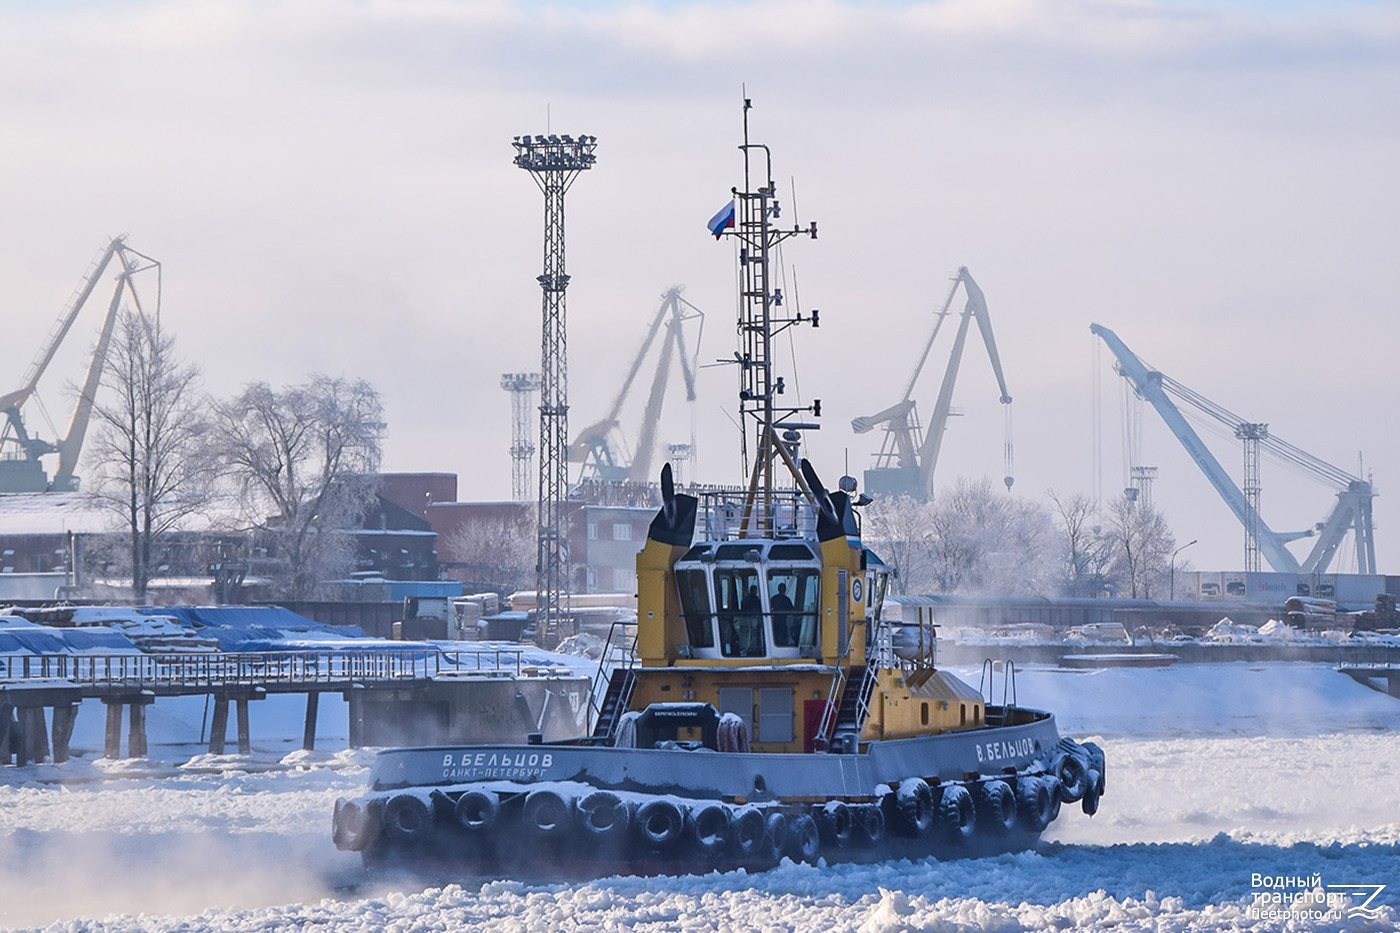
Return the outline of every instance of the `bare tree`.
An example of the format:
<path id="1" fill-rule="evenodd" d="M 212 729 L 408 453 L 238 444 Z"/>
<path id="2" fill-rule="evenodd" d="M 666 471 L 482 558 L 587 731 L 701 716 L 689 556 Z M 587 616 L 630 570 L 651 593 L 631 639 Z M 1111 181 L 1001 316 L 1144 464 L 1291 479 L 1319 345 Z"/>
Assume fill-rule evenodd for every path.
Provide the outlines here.
<path id="1" fill-rule="evenodd" d="M 1052 489 L 1046 492 L 1058 512 L 1063 561 L 1061 590 L 1066 596 L 1081 597 L 1097 595 L 1107 581 L 1114 554 L 1114 539 L 1101 527 L 1096 506 L 1090 498 L 1080 493 L 1063 498 Z"/>
<path id="2" fill-rule="evenodd" d="M 1120 583 L 1125 585 L 1131 598 L 1151 598 L 1154 588 L 1159 588 L 1168 573 L 1169 556 L 1174 548 L 1174 539 L 1163 514 L 1144 503 L 1125 495 L 1113 502 L 1110 508 L 1110 527 L 1115 547 L 1115 566 Z"/>
<path id="3" fill-rule="evenodd" d="M 450 575 L 473 588 L 506 593 L 533 587 L 535 583 L 536 539 L 536 519 L 533 507 L 525 506 L 512 516 L 496 516 L 473 521 L 453 533 L 442 545 L 444 560 L 458 566 Z"/>
<path id="4" fill-rule="evenodd" d="M 239 396 L 216 407 L 220 454 L 230 479 L 236 482 L 254 531 L 271 544 L 278 562 L 274 590 L 281 596 L 294 599 L 311 597 L 321 581 L 346 575 L 353 558 L 351 537 L 340 533 L 356 525 L 373 499 L 377 488 L 383 425 L 381 397 L 369 383 L 317 375 L 306 384 L 276 391 L 263 381 L 249 384 Z"/>
<path id="5" fill-rule="evenodd" d="M 101 404 L 94 400 L 93 409 L 99 428 L 92 451 L 98 458 L 97 489 L 100 500 L 120 516 L 128 544 L 120 556 L 131 573 L 133 599 L 144 601 L 152 573 L 153 560 L 163 539 L 210 501 L 208 475 L 211 463 L 205 442 L 208 402 L 199 389 L 199 370 L 178 357 L 173 336 L 129 309 L 119 316 L 117 338 L 109 348 L 102 383 L 105 388 Z"/>

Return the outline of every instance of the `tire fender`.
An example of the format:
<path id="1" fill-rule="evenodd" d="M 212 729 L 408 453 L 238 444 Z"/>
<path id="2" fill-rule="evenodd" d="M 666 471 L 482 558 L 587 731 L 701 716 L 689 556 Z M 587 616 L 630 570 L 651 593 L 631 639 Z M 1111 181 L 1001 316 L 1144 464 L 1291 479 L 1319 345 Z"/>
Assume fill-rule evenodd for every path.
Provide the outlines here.
<path id="1" fill-rule="evenodd" d="M 954 843 L 961 844 L 970 840 L 976 833 L 976 809 L 973 798 L 967 787 L 960 784 L 951 784 L 945 787 L 939 802 L 938 821 L 945 838 Z"/>
<path id="2" fill-rule="evenodd" d="M 500 805 L 497 796 L 493 793 L 477 790 L 464 792 L 458 799 L 454 807 L 454 816 L 458 825 L 464 829 L 474 833 L 486 833 L 493 829 L 499 818 Z"/>
<path id="3" fill-rule="evenodd" d="M 765 838 L 767 854 L 772 861 L 776 862 L 781 860 L 785 852 L 787 842 L 789 823 L 788 816 L 780 811 L 774 811 L 767 814 L 765 818 Z"/>
<path id="4" fill-rule="evenodd" d="M 384 803 L 382 817 L 384 831 L 392 838 L 403 843 L 419 843 L 432 834 L 433 819 L 432 812 L 428 804 L 419 796 L 408 793 L 400 793 L 391 797 Z"/>
<path id="5" fill-rule="evenodd" d="M 713 856 L 722 852 L 728 842 L 730 829 L 730 815 L 728 809 L 721 804 L 712 802 L 697 806 L 687 813 L 687 822 L 691 839 L 702 854 L 709 856 Z"/>
<path id="6" fill-rule="evenodd" d="M 636 812 L 636 829 L 642 840 L 648 845 L 661 848 L 672 848 L 681 839 L 685 826 L 685 818 L 678 805 L 671 801 L 662 799 L 652 799 L 643 804 Z"/>
<path id="7" fill-rule="evenodd" d="M 859 822 L 863 843 L 873 847 L 879 845 L 884 839 L 886 831 L 886 823 L 883 810 L 878 804 L 868 804 L 859 808 L 860 817 Z"/>
<path id="8" fill-rule="evenodd" d="M 1098 773 L 1098 780 L 1093 784 L 1096 795 L 1101 797 L 1105 793 L 1106 785 L 1106 761 L 1104 752 L 1098 744 L 1093 742 L 1084 742 L 1081 747 L 1089 754 L 1089 769 Z"/>
<path id="9" fill-rule="evenodd" d="M 901 782 L 896 792 L 896 805 L 908 828 L 916 835 L 925 835 L 933 825 L 935 813 L 932 790 L 922 778 L 910 778 Z"/>
<path id="10" fill-rule="evenodd" d="M 1097 789 L 1100 785 L 1101 775 L 1091 768 L 1087 773 L 1088 779 L 1088 789 L 1081 799 L 1081 809 L 1087 816 L 1093 816 L 1098 810 L 1100 796 Z"/>
<path id="11" fill-rule="evenodd" d="M 820 853 L 821 843 L 820 833 L 815 820 L 806 812 L 794 817 L 789 823 L 788 842 L 789 853 L 794 860 L 811 864 L 815 864 Z"/>
<path id="12" fill-rule="evenodd" d="M 746 805 L 733 813 L 731 819 L 731 845 L 733 853 L 739 858 L 745 860 L 750 859 L 758 855 L 762 849 L 766 830 L 763 813 L 757 808 L 751 805 Z"/>
<path id="13" fill-rule="evenodd" d="M 1016 794 L 1017 810 L 1022 828 L 1033 833 L 1040 833 L 1052 822 L 1058 786 L 1053 783 L 1053 778 L 1033 777 L 1022 777 L 1017 783 Z"/>
<path id="14" fill-rule="evenodd" d="M 1018 810 L 1015 796 L 1010 786 L 1005 781 L 994 780 L 983 783 L 980 788 L 979 800 L 980 810 L 978 818 L 993 834 L 1004 835 L 1014 830 L 1018 821 Z"/>
<path id="15" fill-rule="evenodd" d="M 363 851 L 377 832 L 377 820 L 367 805 L 357 801 L 348 801 L 344 798 L 337 798 L 333 819 L 333 839 L 337 848 L 344 851 Z"/>
<path id="16" fill-rule="evenodd" d="M 554 791 L 548 790 L 535 790 L 526 795 L 521 817 L 524 828 L 541 836 L 561 837 L 567 835 L 573 827 L 573 801 Z"/>
<path id="17" fill-rule="evenodd" d="M 844 847 L 850 843 L 854 832 L 854 813 L 851 807 L 840 801 L 832 801 L 813 808 L 813 815 L 816 820 L 823 844 Z"/>
<path id="18" fill-rule="evenodd" d="M 587 834 L 597 837 L 605 837 L 625 834 L 631 822 L 631 813 L 626 803 L 616 794 L 610 791 L 598 790 L 587 794 L 578 801 L 577 807 L 580 823 Z"/>
<path id="19" fill-rule="evenodd" d="M 1077 755 L 1063 754 L 1058 757 L 1052 769 L 1060 784 L 1059 797 L 1063 803 L 1073 803 L 1079 800 L 1089 788 L 1088 781 L 1088 770 L 1083 762 Z"/>

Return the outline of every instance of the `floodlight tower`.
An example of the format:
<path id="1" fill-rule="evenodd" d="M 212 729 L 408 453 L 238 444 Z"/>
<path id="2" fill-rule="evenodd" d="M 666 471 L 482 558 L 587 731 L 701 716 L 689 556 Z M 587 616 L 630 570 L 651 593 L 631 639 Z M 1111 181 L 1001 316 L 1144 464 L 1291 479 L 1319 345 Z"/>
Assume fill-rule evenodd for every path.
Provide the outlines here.
<path id="1" fill-rule="evenodd" d="M 545 230 L 542 274 L 536 278 L 542 289 L 542 349 L 540 383 L 539 479 L 538 496 L 536 643 L 552 648 L 560 639 L 569 589 L 567 492 L 568 436 L 566 308 L 565 295 L 570 278 L 565 271 L 564 196 L 580 172 L 593 167 L 596 136 L 525 135 L 514 138 L 515 165 L 529 172 L 544 195 Z"/>
<path id="2" fill-rule="evenodd" d="M 531 466 L 536 449 L 530 430 L 530 408 L 535 394 L 540 388 L 541 378 L 539 373 L 508 373 L 501 376 L 501 387 L 512 394 L 512 442 L 510 448 L 512 463 L 512 496 L 514 501 L 523 503 L 529 496 Z"/>

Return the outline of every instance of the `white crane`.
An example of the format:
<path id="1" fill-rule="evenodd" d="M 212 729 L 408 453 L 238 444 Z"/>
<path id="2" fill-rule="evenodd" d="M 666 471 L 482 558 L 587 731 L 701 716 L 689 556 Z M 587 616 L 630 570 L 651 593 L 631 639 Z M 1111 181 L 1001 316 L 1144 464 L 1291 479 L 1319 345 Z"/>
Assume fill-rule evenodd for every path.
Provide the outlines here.
<path id="1" fill-rule="evenodd" d="M 1267 423 L 1249 422 L 1148 365 L 1133 353 L 1111 329 L 1092 323 L 1090 331 L 1103 340 L 1117 360 L 1116 368 L 1138 395 L 1150 403 L 1246 530 L 1246 569 L 1251 569 L 1251 552 L 1259 553 L 1274 571 L 1284 573 L 1325 573 L 1348 532 L 1354 535 L 1359 573 L 1376 574 L 1372 509 L 1372 484 L 1270 434 Z M 1335 488 L 1337 501 L 1328 516 L 1314 528 L 1295 532 L 1277 532 L 1270 528 L 1259 512 L 1258 454 L 1260 449 L 1278 462 Z M 1173 401 L 1173 396 L 1201 415 L 1226 427 L 1244 444 L 1246 481 L 1243 492 L 1233 481 Z M 1317 539 L 1306 558 L 1300 562 L 1285 546 L 1289 541 L 1316 535 Z"/>
<path id="2" fill-rule="evenodd" d="M 865 433 L 882 424 L 886 432 L 880 452 L 875 455 L 873 468 L 865 472 L 865 490 L 871 494 L 908 495 L 923 499 L 932 497 L 934 476 L 948 419 L 953 413 L 951 401 L 970 324 L 975 318 L 1001 392 L 1000 403 L 1007 407 L 1004 482 L 1009 490 L 1013 483 L 1013 452 L 1010 429 L 1010 397 L 1000 362 L 983 292 L 965 267 L 959 267 L 900 401 L 878 413 L 853 419 L 852 428 L 857 433 Z M 926 428 L 921 430 L 913 397 L 915 386 L 943 324 L 948 317 L 959 287 L 966 293 L 966 301 L 932 415 Z"/>
<path id="3" fill-rule="evenodd" d="M 113 238 L 91 264 L 30 365 L 19 388 L 0 396 L 0 413 L 5 417 L 0 429 L 0 492 L 76 491 L 79 483 L 75 473 L 123 296 L 129 294 L 136 313 L 146 317 L 132 279 L 139 272 L 159 268 L 159 263 L 127 246 L 123 235 Z M 37 386 L 86 303 L 114 257 L 121 267 L 86 373 L 64 436 L 51 442 L 33 436 L 23 420 L 22 409 L 37 396 Z M 47 478 L 40 457 L 57 454 L 58 462 L 52 481 Z"/>

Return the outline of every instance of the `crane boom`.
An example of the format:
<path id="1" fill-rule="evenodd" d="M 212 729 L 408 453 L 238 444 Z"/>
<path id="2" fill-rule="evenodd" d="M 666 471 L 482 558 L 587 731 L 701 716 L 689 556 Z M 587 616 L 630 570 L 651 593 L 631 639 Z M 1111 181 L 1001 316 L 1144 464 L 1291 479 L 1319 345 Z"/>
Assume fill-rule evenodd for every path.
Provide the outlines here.
<path id="1" fill-rule="evenodd" d="M 18 389 L 0 397 L 0 411 L 16 409 L 25 404 L 34 393 L 37 385 L 109 263 L 124 242 L 125 234 L 112 239 L 90 266 L 84 275 L 68 304 L 57 320 L 28 369 L 22 384 Z"/>
<path id="2" fill-rule="evenodd" d="M 1151 404 L 1239 521 L 1247 528 L 1257 528 L 1260 551 L 1276 572 L 1301 573 L 1300 563 L 1284 546 L 1284 538 L 1265 523 L 1164 390 L 1162 374 L 1150 368 L 1126 346 L 1112 330 L 1097 324 L 1091 324 L 1091 332 L 1101 338 L 1116 358 L 1120 374 L 1127 379 L 1137 393 Z"/>
<path id="3" fill-rule="evenodd" d="M 952 394 L 965 344 L 970 321 L 975 319 L 987 350 L 1001 392 L 1000 401 L 1005 406 L 1013 401 L 1009 394 L 992 331 L 984 294 L 965 267 L 959 267 L 957 278 L 962 284 L 967 295 L 967 302 L 932 416 L 929 421 L 920 455 L 921 480 L 928 496 L 932 496 L 934 475 L 941 450 L 942 439 L 951 411 Z"/>
<path id="4" fill-rule="evenodd" d="M 112 238 L 89 267 L 29 367 L 22 386 L 0 398 L 0 412 L 6 419 L 0 434 L 0 445 L 13 442 L 24 456 L 0 458 L 0 492 L 76 491 L 78 483 L 75 473 L 106 361 L 123 296 L 129 295 L 135 311 L 145 325 L 148 338 L 152 331 L 133 281 L 134 274 L 159 266 L 158 262 L 126 246 L 125 235 Z M 37 395 L 37 386 L 114 256 L 122 266 L 111 298 L 64 436 L 51 443 L 30 435 L 23 422 L 21 407 Z M 56 453 L 60 459 L 52 481 L 46 479 L 39 457 Z"/>
<path id="5" fill-rule="evenodd" d="M 1001 392 L 1000 402 L 1008 406 L 1011 401 L 992 330 L 984 293 L 963 265 L 956 274 L 900 401 L 876 414 L 852 419 L 854 433 L 865 433 L 880 425 L 885 425 L 886 435 L 874 469 L 865 472 L 866 490 L 876 493 L 913 495 L 922 498 L 933 496 L 933 481 L 948 420 L 952 413 L 952 396 L 971 323 L 975 318 Z M 921 435 L 912 394 L 943 324 L 947 317 L 960 286 L 966 293 L 966 301 L 932 415 Z M 1008 418 L 1006 446 L 1008 489 L 1011 484 L 1010 468 L 1011 446 Z"/>
<path id="6" fill-rule="evenodd" d="M 580 479 L 608 482 L 645 481 L 650 477 L 650 466 L 656 444 L 656 430 L 673 360 L 678 354 L 688 402 L 696 400 L 694 356 L 686 350 L 683 323 L 696 317 L 703 322 L 703 312 L 682 297 L 684 286 L 676 285 L 666 291 L 606 416 L 579 432 L 569 447 L 569 460 L 582 464 Z M 621 412 L 642 366 L 663 328 L 662 344 L 648 394 L 636 450 L 628 462 L 619 432 Z"/>

